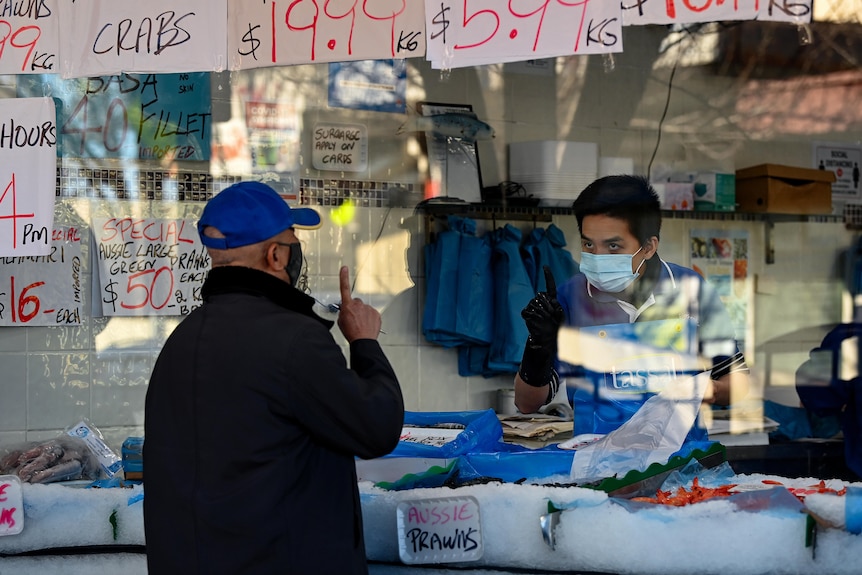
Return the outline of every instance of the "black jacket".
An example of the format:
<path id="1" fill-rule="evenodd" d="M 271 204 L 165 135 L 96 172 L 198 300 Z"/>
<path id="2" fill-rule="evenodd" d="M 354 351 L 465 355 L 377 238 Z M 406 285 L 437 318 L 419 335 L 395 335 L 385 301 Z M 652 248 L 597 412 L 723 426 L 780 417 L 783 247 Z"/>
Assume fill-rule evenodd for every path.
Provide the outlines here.
<path id="1" fill-rule="evenodd" d="M 330 332 L 331 324 L 312 313 L 313 299 L 271 275 L 247 268 L 225 267 L 212 269 L 203 287 L 204 304 L 184 319 L 168 339 L 155 365 L 146 396 L 144 459 L 144 515 L 149 575 L 200 574 L 346 574 L 367 572 L 354 456 L 371 459 L 388 453 L 397 445 L 403 422 L 403 398 L 394 372 L 376 340 L 358 340 L 350 345 L 350 369 Z"/>

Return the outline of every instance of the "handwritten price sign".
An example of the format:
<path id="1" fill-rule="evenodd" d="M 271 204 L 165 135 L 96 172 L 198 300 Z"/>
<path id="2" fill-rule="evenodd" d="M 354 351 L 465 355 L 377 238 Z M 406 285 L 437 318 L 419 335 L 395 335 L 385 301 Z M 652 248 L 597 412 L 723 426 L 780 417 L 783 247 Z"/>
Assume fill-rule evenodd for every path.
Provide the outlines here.
<path id="1" fill-rule="evenodd" d="M 37 2 L 18 3 L 13 11 L 10 3 L 4 3 L 4 8 L 0 13 L 0 74 L 26 74 L 51 72 L 56 67 L 59 42 L 59 19 L 57 5 L 59 0 L 41 0 Z"/>
<path id="2" fill-rule="evenodd" d="M 231 69 L 244 69 L 276 65 L 417 57 L 425 53 L 424 16 L 424 0 L 264 0 L 260 2 L 229 2 L 228 50 Z"/>
<path id="3" fill-rule="evenodd" d="M 497 0 L 429 0 L 426 6 L 426 30 L 428 37 L 427 59 L 431 61 L 434 68 L 448 68 L 567 55 L 618 52 L 622 51 L 622 19 L 620 3 L 602 0 L 511 0 L 504 2 Z"/>
<path id="4" fill-rule="evenodd" d="M 54 101 L 50 98 L 15 98 L 0 100 L 0 256 L 45 255 L 51 251 L 50 240 L 54 214 L 53 205 L 56 188 L 56 149 L 57 139 Z"/>
<path id="5" fill-rule="evenodd" d="M 226 0 L 147 0 L 112 0 L 108 2 L 93 0 L 60 0 L 60 50 L 64 57 L 60 72 L 64 78 L 106 75 L 124 72 L 180 72 L 224 69 L 226 61 L 224 40 L 227 29 L 227 15 Z"/>
<path id="6" fill-rule="evenodd" d="M 82 309 L 82 260 L 81 231 L 75 227 L 56 227 L 51 234 L 51 252 L 46 256 L 0 257 L 0 326 L 31 326 L 80 325 Z"/>
<path id="7" fill-rule="evenodd" d="M 28 76 L 18 80 L 18 97 L 42 95 L 48 85 L 52 96 L 63 102 L 58 115 L 59 129 L 58 155 L 62 157 L 129 158 L 168 160 L 206 160 L 210 157 L 211 122 L 210 76 L 206 73 L 180 73 L 176 74 L 122 74 L 114 76 L 95 76 L 82 79 L 63 79 L 56 75 Z"/>
<path id="8" fill-rule="evenodd" d="M 210 259 L 198 237 L 193 224 L 186 220 L 166 220 L 131 218 L 94 219 L 93 227 L 98 253 L 99 291 L 103 314 L 107 316 L 185 315 L 201 305 L 201 287 L 211 265 Z"/>
<path id="9" fill-rule="evenodd" d="M 759 20 L 807 23 L 811 20 L 813 0 L 738 0 L 733 2 L 722 0 L 636 0 L 632 2 L 623 2 L 623 17 L 625 26 L 634 25 L 687 23 L 744 20 Z"/>

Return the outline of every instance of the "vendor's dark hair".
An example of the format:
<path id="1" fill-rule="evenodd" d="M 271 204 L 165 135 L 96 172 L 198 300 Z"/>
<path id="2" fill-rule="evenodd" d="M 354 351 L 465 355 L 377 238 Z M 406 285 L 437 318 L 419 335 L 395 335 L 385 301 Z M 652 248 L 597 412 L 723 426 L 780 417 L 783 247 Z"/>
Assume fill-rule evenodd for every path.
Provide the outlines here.
<path id="1" fill-rule="evenodd" d="M 583 218 L 590 215 L 602 215 L 627 221 L 631 233 L 644 244 L 653 236 L 659 239 L 662 217 L 660 200 L 658 194 L 645 177 L 632 175 L 612 175 L 600 178 L 588 185 L 575 200 L 572 207 L 576 217 L 579 230 L 581 230 Z"/>

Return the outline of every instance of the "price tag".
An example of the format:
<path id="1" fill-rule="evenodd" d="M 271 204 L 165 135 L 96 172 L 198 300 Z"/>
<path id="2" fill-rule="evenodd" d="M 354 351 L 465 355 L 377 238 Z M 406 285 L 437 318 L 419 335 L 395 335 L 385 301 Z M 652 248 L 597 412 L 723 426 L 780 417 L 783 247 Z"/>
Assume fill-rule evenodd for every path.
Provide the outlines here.
<path id="1" fill-rule="evenodd" d="M 443 563 L 475 561 L 483 556 L 483 546 L 479 502 L 472 496 L 459 497 L 402 501 L 397 508 L 397 522 L 400 560 L 408 564 Z"/>
<path id="2" fill-rule="evenodd" d="M 22 490 L 20 481 L 17 477 L 10 475 L 2 475 L 0 478 L 0 536 L 14 535 L 19 533 L 23 530 L 24 524 L 24 514 Z"/>
<path id="3" fill-rule="evenodd" d="M 95 218 L 93 228 L 97 251 L 98 276 L 103 314 L 107 316 L 163 315 L 187 315 L 202 303 L 200 291 L 211 264 L 209 256 L 199 239 L 193 222 L 185 220 L 165 220 L 146 218 L 126 218 Z"/>

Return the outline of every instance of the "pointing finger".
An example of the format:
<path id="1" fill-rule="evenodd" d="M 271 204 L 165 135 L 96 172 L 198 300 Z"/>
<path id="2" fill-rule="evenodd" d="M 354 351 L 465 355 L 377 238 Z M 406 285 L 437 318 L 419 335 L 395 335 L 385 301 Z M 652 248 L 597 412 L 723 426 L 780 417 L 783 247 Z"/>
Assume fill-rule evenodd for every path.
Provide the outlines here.
<path id="1" fill-rule="evenodd" d="M 351 294 L 349 278 L 349 270 L 347 266 L 342 266 L 340 269 L 340 284 L 341 300 L 342 304 L 348 302 L 352 299 Z"/>
<path id="2" fill-rule="evenodd" d="M 551 297 L 556 298 L 556 286 L 555 281 L 553 275 L 549 266 L 544 266 L 544 272 L 546 284 L 546 293 Z"/>

